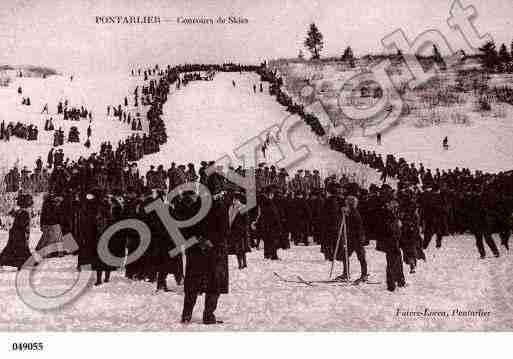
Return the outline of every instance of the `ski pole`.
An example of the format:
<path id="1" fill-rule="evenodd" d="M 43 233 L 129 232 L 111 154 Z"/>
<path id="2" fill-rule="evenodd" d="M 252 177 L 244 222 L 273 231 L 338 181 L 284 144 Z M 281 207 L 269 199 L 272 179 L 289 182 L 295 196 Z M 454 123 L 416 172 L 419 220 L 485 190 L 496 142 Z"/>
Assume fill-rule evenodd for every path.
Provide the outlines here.
<path id="1" fill-rule="evenodd" d="M 344 235 L 345 249 L 344 254 L 345 258 L 344 259 L 346 264 L 347 272 L 347 279 L 349 282 L 350 278 L 350 267 L 348 250 L 349 250 L 348 246 L 347 229 L 346 215 L 344 211 L 343 216 L 343 227 Z"/>
<path id="2" fill-rule="evenodd" d="M 340 223 L 338 234 L 335 248 L 335 252 L 334 252 L 330 270 L 329 277 L 328 279 L 331 279 L 332 277 L 334 266 L 340 243 L 340 239 L 342 234 L 344 223 L 345 225 L 344 216 L 342 219 L 341 225 Z"/>

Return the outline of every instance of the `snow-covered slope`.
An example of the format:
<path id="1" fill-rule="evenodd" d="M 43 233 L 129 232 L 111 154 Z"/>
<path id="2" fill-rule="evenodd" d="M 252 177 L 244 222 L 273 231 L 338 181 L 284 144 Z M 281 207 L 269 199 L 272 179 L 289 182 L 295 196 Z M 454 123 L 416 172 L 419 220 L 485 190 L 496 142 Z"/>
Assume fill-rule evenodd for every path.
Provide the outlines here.
<path id="1" fill-rule="evenodd" d="M 193 82 L 171 95 L 164 107 L 164 119 L 169 137 L 168 143 L 161 147 L 161 152 L 143 158 L 140 164 L 140 168 L 148 168 L 150 164 L 162 164 L 167 168 L 171 162 L 182 163 L 192 162 L 198 164 L 203 160 L 218 160 L 227 154 L 231 155 L 239 148 L 258 135 L 264 143 L 269 131 L 273 140 L 268 148 L 265 159 L 259 148 L 254 147 L 257 153 L 257 163 L 264 161 L 270 164 L 276 163 L 280 166 L 286 162 L 279 162 L 284 158 L 283 149 L 289 142 L 297 151 L 302 146 L 306 146 L 305 156 L 301 156 L 301 160 L 289 167 L 290 172 L 300 168 L 311 169 L 317 168 L 325 175 L 338 172 L 359 172 L 370 180 L 377 180 L 377 173 L 348 160 L 344 155 L 330 150 L 326 144 L 321 143 L 309 127 L 297 116 L 290 118 L 290 114 L 269 95 L 266 83 L 261 94 L 258 89 L 259 79 L 255 73 L 217 73 L 213 81 L 203 81 Z M 293 123 L 293 127 L 288 131 L 277 132 L 284 122 Z M 257 85 L 257 93 L 253 93 L 253 85 Z M 235 88 L 232 84 L 232 80 L 237 84 Z"/>
<path id="2" fill-rule="evenodd" d="M 39 130 L 39 141 L 28 141 L 19 139 L 13 136 L 9 142 L 0 141 L 1 163 L 11 165 L 18 161 L 22 165 L 26 165 L 29 169 L 33 168 L 35 161 L 39 155 L 46 161 L 46 156 L 53 143 L 53 132 L 43 131 L 46 118 L 52 117 L 55 128 L 62 127 L 65 135 L 65 143 L 62 147 L 66 156 L 72 159 L 98 151 L 100 144 L 104 141 L 116 142 L 128 136 L 132 133 L 127 125 L 116 120 L 106 119 L 106 105 L 117 105 L 122 103 L 123 99 L 131 93 L 137 84 L 141 83 L 140 79 L 120 74 L 103 74 L 100 75 L 75 76 L 72 82 L 69 77 L 57 76 L 51 76 L 45 79 L 39 78 L 15 78 L 8 88 L 0 88 L 0 122 L 5 120 L 6 126 L 10 121 L 37 125 Z M 87 149 L 83 144 L 86 140 L 88 120 L 74 121 L 62 121 L 62 115 L 57 116 L 57 103 L 68 99 L 70 108 L 83 106 L 93 112 L 91 148 Z M 77 126 L 80 133 L 80 143 L 66 143 L 70 126 Z M 21 97 L 30 97 L 31 106 L 21 105 Z M 50 115 L 40 114 L 46 103 L 49 107 Z M 18 95 L 17 90 L 20 85 L 23 91 L 22 95 Z"/>

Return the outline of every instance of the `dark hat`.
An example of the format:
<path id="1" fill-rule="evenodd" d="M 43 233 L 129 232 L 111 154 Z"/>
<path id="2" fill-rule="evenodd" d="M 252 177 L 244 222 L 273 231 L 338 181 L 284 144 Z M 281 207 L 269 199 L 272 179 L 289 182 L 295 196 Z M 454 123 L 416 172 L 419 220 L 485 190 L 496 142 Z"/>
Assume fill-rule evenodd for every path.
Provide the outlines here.
<path id="1" fill-rule="evenodd" d="M 238 199 L 241 202 L 245 202 L 245 197 L 243 193 L 237 190 L 230 190 L 228 193 L 228 198 L 230 201 L 234 199 Z"/>

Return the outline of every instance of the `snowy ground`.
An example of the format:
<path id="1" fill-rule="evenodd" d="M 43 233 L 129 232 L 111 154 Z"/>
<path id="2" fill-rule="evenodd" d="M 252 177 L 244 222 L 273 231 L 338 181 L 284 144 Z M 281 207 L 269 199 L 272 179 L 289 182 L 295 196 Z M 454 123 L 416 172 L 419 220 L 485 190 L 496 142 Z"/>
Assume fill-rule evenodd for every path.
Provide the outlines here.
<path id="1" fill-rule="evenodd" d="M 238 329 L 329 330 L 403 330 L 510 329 L 513 322 L 513 288 L 510 278 L 512 267 L 511 254 L 505 254 L 500 258 L 480 261 L 470 235 L 447 239 L 442 250 L 428 249 L 428 263 L 421 263 L 416 275 L 407 275 L 408 287 L 392 294 L 386 291 L 385 284 L 351 287 L 309 286 L 279 282 L 273 275 L 274 270 L 287 278 L 298 274 L 307 279 L 325 279 L 330 267 L 322 258 L 318 246 L 298 247 L 280 253 L 283 260 L 276 262 L 264 261 L 262 251 L 252 252 L 248 259 L 249 269 L 237 271 L 235 258 L 230 258 L 231 292 L 221 298 L 218 315 L 226 324 L 216 328 L 206 328 L 200 325 L 202 300 L 194 315 L 194 323 L 185 328 L 179 322 L 183 289 L 176 287 L 171 276 L 168 284 L 175 292 L 153 295 L 154 284 L 127 281 L 119 271 L 113 275 L 112 282 L 99 288 L 92 288 L 70 306 L 54 312 L 42 313 L 29 308 L 18 298 L 14 284 L 16 273 L 8 270 L 0 273 L 0 330 L 234 330 Z M 221 158 L 260 133 L 263 142 L 269 129 L 280 124 L 289 114 L 266 92 L 254 94 L 251 87 L 259 82 L 255 74 L 218 73 L 213 81 L 194 82 L 171 95 L 163 111 L 169 138 L 159 153 L 143 159 L 140 165 L 144 169 L 151 164 L 168 166 L 173 161 L 179 163 Z M 478 139 L 484 132 L 482 128 L 469 129 L 460 140 L 457 134 L 449 134 L 451 148 L 450 152 L 434 151 L 426 145 L 428 138 L 434 148 L 439 148 L 439 132 L 416 138 L 414 130 L 387 134 L 383 139 L 383 152 L 409 151 L 407 147 L 393 147 L 423 139 L 420 146 L 423 152 L 411 151 L 411 156 L 421 153 L 424 164 L 448 163 L 449 155 L 454 165 L 474 164 L 486 170 L 488 164 L 500 163 L 505 166 L 512 157 L 495 157 L 500 151 L 482 152 L 494 143 Z M 341 170 L 358 171 L 358 166 L 318 141 L 308 126 L 300 124 L 290 132 L 290 139 L 295 148 L 305 144 L 311 152 L 292 168 L 318 168 L 324 174 Z M 117 122 L 110 122 L 99 115 L 109 103 L 118 104 L 134 84 L 128 82 L 114 86 L 105 78 L 105 85 L 90 81 L 98 89 L 95 112 L 95 133 L 111 140 L 125 135 Z M 69 257 L 50 260 L 36 277 L 39 290 L 48 295 L 64 290 L 75 278 L 76 257 Z M 397 310 L 422 311 L 426 308 L 433 310 L 483 310 L 492 312 L 486 319 L 453 317 L 443 319 L 427 318 L 407 319 L 395 316 Z M 24 140 L 18 145 L 0 143 L 0 150 L 32 164 L 40 150 Z M 384 282 L 385 256 L 368 246 L 368 261 L 372 280 Z M 277 146 L 272 144 L 267 161 L 271 163 L 281 159 Z M 67 144 L 64 152 L 79 155 L 85 148 L 81 145 L 74 150 Z M 6 244 L 7 232 L 0 234 L 0 250 Z M 273 136 L 282 147 L 286 141 L 286 135 Z M 369 182 L 378 177 L 375 171 L 366 170 Z M 46 154 L 51 145 L 43 140 L 41 155 Z M 31 238 L 33 248 L 41 234 L 33 232 Z M 354 277 L 358 275 L 357 260 L 352 258 Z M 505 137 L 509 133 L 499 127 L 495 130 Z M 114 95 L 101 94 L 114 88 Z M 236 80 L 237 87 L 233 88 L 231 80 Z M 82 94 L 90 91 L 75 90 Z"/>
<path id="2" fill-rule="evenodd" d="M 351 142 L 365 149 L 369 149 L 384 154 L 394 154 L 398 157 L 404 157 L 408 162 L 423 163 L 425 168 L 453 169 L 456 167 L 487 171 L 492 173 L 513 169 L 513 143 L 511 139 L 513 132 L 513 122 L 510 117 L 505 119 L 483 119 L 478 115 L 471 126 L 459 126 L 448 124 L 443 124 L 437 127 L 419 128 L 401 125 L 389 131 L 382 135 L 382 144 L 378 147 L 375 137 L 351 137 Z M 450 147 L 448 151 L 442 149 L 442 141 L 445 136 L 448 137 Z"/>
<path id="3" fill-rule="evenodd" d="M 401 119 L 400 124 L 387 130 L 383 135 L 383 144 L 377 147 L 375 136 L 360 136 L 361 131 L 355 130 L 351 142 L 365 149 L 373 150 L 383 155 L 392 154 L 403 157 L 409 162 L 423 163 L 426 168 L 452 169 L 456 167 L 467 167 L 474 170 L 494 172 L 513 169 L 513 143 L 510 139 L 513 135 L 513 106 L 506 104 L 492 104 L 493 110 L 489 113 L 475 113 L 475 97 L 470 94 L 459 94 L 466 100 L 465 104 L 448 107 L 438 106 L 432 111 L 425 111 L 429 120 L 435 112 L 447 121 L 439 126 L 416 128 L 414 125 L 418 118 L 415 111 Z M 359 72 L 351 71 L 339 64 L 319 66 L 301 63 L 297 64 L 283 65 L 280 70 L 293 93 L 306 84 L 302 79 L 309 79 L 316 89 L 316 97 L 322 101 L 325 108 L 331 108 L 335 113 L 339 112 L 338 105 L 340 90 L 347 80 Z M 408 80 L 408 71 L 404 68 L 394 67 L 393 81 L 398 85 Z M 493 75 L 489 83 L 490 86 L 511 84 L 511 75 Z M 456 72 L 447 72 L 440 77 L 442 86 L 455 85 Z M 409 93 L 405 101 L 413 109 L 421 107 L 420 98 L 414 93 Z M 452 124 L 451 115 L 457 114 L 468 117 L 469 125 Z M 442 151 L 442 139 L 448 135 L 450 151 Z M 501 116 L 495 117 L 497 112 L 501 112 Z"/>
<path id="4" fill-rule="evenodd" d="M 268 261 L 263 259 L 263 252 L 254 250 L 248 257 L 248 269 L 238 271 L 235 257 L 230 256 L 230 293 L 221 297 L 217 312 L 218 318 L 225 321 L 224 325 L 206 328 L 201 323 L 202 299 L 198 302 L 191 325 L 185 326 L 179 323 L 183 298 L 183 287 L 177 287 L 171 275 L 168 279 L 169 293 L 154 294 L 155 285 L 144 282 L 133 282 L 125 279 L 122 272 L 114 272 L 111 282 L 100 287 L 91 287 L 74 303 L 56 311 L 44 313 L 29 308 L 18 298 L 14 283 L 16 272 L 5 269 L 0 274 L 0 291 L 2 299 L 0 306 L 0 331 L 23 330 L 161 330 L 420 330 L 511 330 L 513 321 L 513 285 L 510 279 L 513 263 L 510 253 L 504 252 L 500 258 L 479 260 L 473 241 L 468 235 L 445 239 L 443 249 L 430 248 L 427 252 L 427 263 L 421 263 L 415 275 L 406 274 L 408 286 L 393 293 L 387 292 L 385 284 L 385 257 L 371 246 L 366 248 L 371 279 L 382 284 L 354 286 L 322 285 L 311 287 L 301 284 L 283 283 L 273 276 L 274 270 L 289 279 L 298 274 L 307 279 L 327 279 L 330 265 L 323 259 L 318 246 L 299 246 L 279 253 L 282 261 Z M 75 276 L 76 257 L 70 256 L 49 260 L 35 277 L 36 288 L 44 295 L 56 295 L 72 284 Z M 482 310 L 491 312 L 487 318 L 449 316 L 445 318 L 403 318 L 396 315 L 397 310 L 423 311 L 427 308 L 433 311 Z M 359 266 L 355 257 L 350 261 L 354 279 L 359 275 Z M 0 248 L 5 246 L 6 235 L 0 238 Z M 33 247 L 40 235 L 32 234 Z M 337 273 L 342 269 L 338 262 Z"/>
<path id="5" fill-rule="evenodd" d="M 0 88 L 0 121 L 5 121 L 6 126 L 10 121 L 37 125 L 39 132 L 38 141 L 30 141 L 22 140 L 12 136 L 10 142 L 0 141 L 0 165 L 6 165 L 11 166 L 18 161 L 20 165 L 32 169 L 39 155 L 46 163 L 46 157 L 53 144 L 53 131 L 49 132 L 43 131 L 46 118 L 52 117 L 55 129 L 62 127 L 65 137 L 65 144 L 59 148 L 63 149 L 66 157 L 73 159 L 98 151 L 100 144 L 105 141 L 110 141 L 114 144 L 132 134 L 129 126 L 106 116 L 106 106 L 122 104 L 124 97 L 128 96 L 130 104 L 134 100 L 129 95 L 137 85 L 143 83 L 140 78 L 130 77 L 125 74 L 114 73 L 98 75 L 76 76 L 71 82 L 68 77 L 60 76 L 51 76 L 45 79 L 39 78 L 17 78 L 6 88 Z M 61 115 L 57 116 L 57 107 L 58 101 L 69 100 L 69 107 L 78 107 L 82 106 L 93 112 L 91 148 L 87 149 L 83 144 L 86 140 L 87 128 L 89 124 L 89 120 L 73 121 L 64 121 Z M 77 126 L 80 134 L 80 143 L 67 143 L 69 128 L 73 126 Z M 31 97 L 31 106 L 21 105 L 21 97 Z M 48 104 L 50 114 L 41 114 L 44 104 Z M 23 92 L 22 96 L 17 93 L 18 86 L 22 86 Z"/>

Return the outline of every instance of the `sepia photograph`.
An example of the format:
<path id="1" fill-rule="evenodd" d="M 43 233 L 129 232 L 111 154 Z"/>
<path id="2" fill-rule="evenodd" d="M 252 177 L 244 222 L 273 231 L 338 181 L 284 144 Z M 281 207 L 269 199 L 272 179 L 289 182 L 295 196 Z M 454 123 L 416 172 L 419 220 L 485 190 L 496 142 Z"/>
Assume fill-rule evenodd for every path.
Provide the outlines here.
<path id="1" fill-rule="evenodd" d="M 513 2 L 506 0 L 272 0 L 101 0 L 1 0 L 0 31 L 0 332 L 22 335 L 2 346 L 10 355 L 45 351 L 45 340 L 33 340 L 33 333 L 61 333 L 63 340 L 74 333 L 110 333 L 152 335 L 179 332 L 240 332 L 303 333 L 299 341 L 311 332 L 331 333 L 378 332 L 511 332 L 513 328 L 513 253 L 509 248 L 513 225 Z"/>

